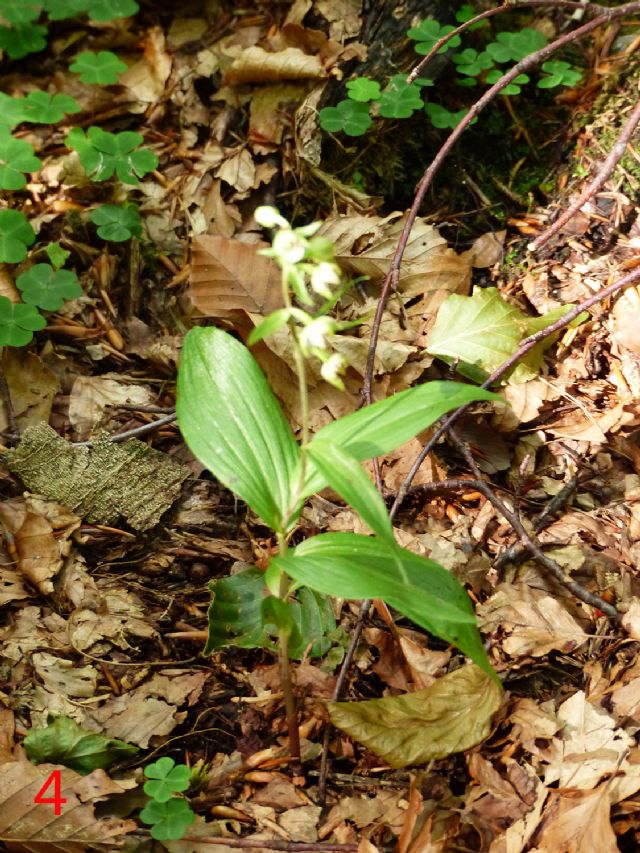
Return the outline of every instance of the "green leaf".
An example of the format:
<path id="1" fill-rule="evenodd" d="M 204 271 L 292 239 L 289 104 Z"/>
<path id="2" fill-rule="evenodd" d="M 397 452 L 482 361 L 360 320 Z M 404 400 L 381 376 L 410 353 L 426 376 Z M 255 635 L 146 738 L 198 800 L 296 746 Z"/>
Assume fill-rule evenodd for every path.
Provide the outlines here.
<path id="1" fill-rule="evenodd" d="M 150 831 L 151 837 L 159 841 L 170 840 L 178 840 L 182 838 L 188 828 L 196 817 L 186 800 L 178 797 L 174 797 L 166 802 L 159 802 L 155 800 L 151 800 L 140 813 L 140 819 L 145 823 L 153 825 Z"/>
<path id="2" fill-rule="evenodd" d="M 144 768 L 144 774 L 148 780 L 144 785 L 143 790 L 148 796 L 161 803 L 167 802 L 175 793 L 187 790 L 190 784 L 191 770 L 184 764 L 177 765 L 171 757 L 166 756 Z"/>
<path id="3" fill-rule="evenodd" d="M 365 523 L 381 538 L 393 544 L 395 542 L 391 522 L 384 501 L 356 458 L 336 443 L 319 440 L 311 442 L 307 451 L 308 455 L 329 486 L 357 511 Z"/>
<path id="4" fill-rule="evenodd" d="M 457 372 L 477 382 L 482 382 L 508 358 L 512 355 L 522 340 L 530 334 L 552 324 L 574 306 L 567 305 L 542 317 L 530 318 L 521 310 L 503 300 L 497 288 L 479 288 L 475 287 L 470 298 L 452 294 L 442 303 L 428 339 L 426 351 L 450 364 L 455 364 Z M 510 375 L 512 381 L 521 382 L 533 378 L 540 366 L 544 350 L 553 344 L 553 338 L 549 338 L 527 356 Z"/>
<path id="5" fill-rule="evenodd" d="M 579 83 L 582 78 L 582 73 L 572 67 L 570 63 L 556 60 L 544 62 L 541 69 L 548 75 L 541 78 L 537 83 L 537 87 L 543 89 L 556 87 L 561 85 L 573 87 Z"/>
<path id="6" fill-rule="evenodd" d="M 250 332 L 247 342 L 249 346 L 253 346 L 264 338 L 273 334 L 288 323 L 291 316 L 291 309 L 282 308 L 274 311 L 263 320 Z"/>
<path id="7" fill-rule="evenodd" d="M 37 171 L 43 163 L 34 154 L 33 148 L 27 141 L 15 138 L 7 131 L 0 130 L 0 189 L 19 190 L 27 184 L 23 173 Z"/>
<path id="8" fill-rule="evenodd" d="M 76 127 L 71 130 L 66 139 L 67 146 L 77 151 L 82 165 L 94 181 L 105 181 L 115 173 L 122 182 L 129 185 L 139 184 L 138 178 L 155 169 L 158 164 L 157 156 L 149 149 L 137 149 L 144 139 L 141 134 L 126 131 L 116 134 L 109 133 L 93 125 L 85 135 L 82 129 Z"/>
<path id="9" fill-rule="evenodd" d="M 429 117 L 434 127 L 441 129 L 455 129 L 468 113 L 468 110 L 463 109 L 457 112 L 452 112 L 441 105 L 433 102 L 429 102 L 425 104 L 425 111 Z M 478 120 L 474 118 L 471 124 L 473 124 Z"/>
<path id="10" fill-rule="evenodd" d="M 274 558 L 271 564 L 296 580 L 322 593 L 349 599 L 381 598 L 424 629 L 456 646 L 493 677 L 494 673 L 487 659 L 469 599 L 464 589 L 452 575 L 437 563 L 375 538 L 346 533 L 327 533 L 310 538 L 285 555 Z"/>
<path id="11" fill-rule="evenodd" d="M 360 702 L 327 702 L 332 723 L 397 769 L 412 765 L 421 765 L 476 746 L 489 736 L 493 716 L 501 704 L 502 690 L 497 681 L 472 663 L 438 679 L 427 688 L 410 694 Z"/>
<path id="12" fill-rule="evenodd" d="M 280 597 L 270 595 L 262 599 L 261 606 L 262 623 L 268 628 L 273 628 L 276 637 L 283 635 L 297 647 L 300 647 L 302 639 L 293 615 L 292 602 L 283 601 Z"/>
<path id="13" fill-rule="evenodd" d="M 21 101 L 22 121 L 41 124 L 60 122 L 66 114 L 81 112 L 81 108 L 75 99 L 65 94 L 52 94 L 42 91 L 30 91 Z"/>
<path id="14" fill-rule="evenodd" d="M 31 730 L 25 738 L 23 744 L 30 760 L 36 764 L 45 763 L 61 764 L 83 774 L 87 774 L 98 768 L 104 769 L 117 761 L 133 757 L 138 751 L 137 747 L 112 738 L 83 729 L 71 718 L 60 716 L 44 728 Z"/>
<path id="15" fill-rule="evenodd" d="M 470 47 L 460 52 L 453 54 L 452 58 L 456 68 L 457 72 L 465 76 L 476 77 L 493 66 L 493 58 L 486 52 L 479 53 Z"/>
<path id="16" fill-rule="evenodd" d="M 417 27 L 412 27 L 406 32 L 410 39 L 420 42 L 414 46 L 415 52 L 421 55 L 427 55 L 438 40 L 455 29 L 452 25 L 441 26 L 438 21 L 431 19 L 423 20 Z M 452 48 L 458 47 L 461 43 L 460 36 L 455 36 L 439 49 L 438 53 L 443 53 Z"/>
<path id="17" fill-rule="evenodd" d="M 28 23 L 38 18 L 42 7 L 42 3 L 31 0 L 0 0 L 0 14 L 8 23 L 15 24 Z"/>
<path id="18" fill-rule="evenodd" d="M 421 93 L 420 87 L 414 84 L 407 85 L 404 75 L 395 75 L 390 81 L 379 102 L 379 111 L 381 116 L 387 118 L 408 118 L 417 110 L 422 108 L 424 104 Z"/>
<path id="19" fill-rule="evenodd" d="M 56 268 L 62 267 L 71 254 L 69 250 L 62 249 L 59 242 L 54 242 L 47 245 L 46 252 L 52 265 Z"/>
<path id="20" fill-rule="evenodd" d="M 74 17 L 81 13 L 86 11 L 91 1 L 92 0 L 44 0 L 44 7 L 50 20 L 62 20 Z"/>
<path id="21" fill-rule="evenodd" d="M 182 435 L 192 452 L 227 487 L 239 495 L 268 526 L 277 531 L 282 531 L 286 522 L 295 482 L 293 478 L 299 459 L 299 449 L 289 425 L 261 370 L 247 348 L 230 335 L 217 328 L 192 329 L 185 338 L 178 377 L 178 396 L 176 410 Z"/>
<path id="22" fill-rule="evenodd" d="M 73 299 L 82 295 L 83 291 L 74 272 L 60 269 L 54 270 L 50 264 L 36 264 L 17 278 L 16 284 L 21 293 L 24 302 L 47 311 L 59 310 L 67 299 Z"/>
<path id="23" fill-rule="evenodd" d="M 501 63 L 511 61 L 518 62 L 526 56 L 539 50 L 547 44 L 547 38 L 540 32 L 531 28 L 525 28 L 515 32 L 502 32 L 497 34 L 496 41 L 487 45 L 486 50 L 495 61 Z"/>
<path id="24" fill-rule="evenodd" d="M 517 95 L 521 93 L 521 87 L 531 81 L 527 74 L 520 74 L 505 87 L 501 90 L 500 94 L 506 96 Z M 486 82 L 490 84 L 496 83 L 503 75 L 502 71 L 495 69 L 486 76 Z"/>
<path id="25" fill-rule="evenodd" d="M 133 0 L 91 0 L 86 5 L 89 16 L 91 20 L 100 21 L 109 21 L 117 18 L 130 16 L 136 14 L 139 10 L 139 4 Z"/>
<path id="26" fill-rule="evenodd" d="M 19 263 L 26 257 L 27 247 L 35 243 L 35 232 L 23 214 L 15 209 L 0 210 L 0 262 L 11 263 Z"/>
<path id="27" fill-rule="evenodd" d="M 10 131 L 15 126 L 19 124 L 24 120 L 22 107 L 23 103 L 23 99 L 10 97 L 4 93 L 0 92 L 0 132 Z"/>
<path id="28" fill-rule="evenodd" d="M 128 66 L 113 53 L 109 51 L 94 52 L 86 51 L 77 55 L 69 67 L 71 71 L 79 75 L 81 81 L 88 84 L 112 85 L 117 83 L 119 74 L 127 70 Z"/>
<path id="29" fill-rule="evenodd" d="M 381 90 L 379 83 L 366 77 L 357 77 L 347 82 L 346 86 L 348 93 L 348 97 L 352 100 L 365 103 L 380 98 Z"/>
<path id="30" fill-rule="evenodd" d="M 4 50 L 11 59 L 19 59 L 31 53 L 39 52 L 45 48 L 47 44 L 46 39 L 47 31 L 46 27 L 29 23 L 23 23 L 12 27 L 0 26 L 0 49 Z"/>
<path id="31" fill-rule="evenodd" d="M 121 207 L 115 205 L 103 204 L 91 212 L 90 219 L 94 224 L 98 225 L 97 233 L 103 239 L 115 242 L 123 242 L 134 236 L 139 237 L 142 232 L 142 221 L 136 209 L 131 206 Z"/>
<path id="32" fill-rule="evenodd" d="M 19 347 L 27 344 L 33 339 L 33 332 L 45 328 L 46 320 L 33 306 L 11 302 L 6 296 L 0 296 L 0 346 L 14 346 Z"/>
<path id="33" fill-rule="evenodd" d="M 227 577 L 212 581 L 209 586 L 212 596 L 208 614 L 209 634 L 204 654 L 210 654 L 220 648 L 231 646 L 276 650 L 266 624 L 273 617 L 271 611 L 264 612 L 263 605 L 268 593 L 265 583 L 265 573 L 254 566 Z M 305 587 L 297 590 L 297 600 L 289 601 L 287 605 L 296 629 L 288 647 L 291 659 L 301 659 L 307 651 L 312 658 L 324 655 L 331 646 L 331 638 L 336 630 L 336 621 L 331 604 L 326 597 Z"/>
<path id="34" fill-rule="evenodd" d="M 454 382 L 430 382 L 406 390 L 338 419 L 321 428 L 309 444 L 310 449 L 317 442 L 329 443 L 341 447 L 360 462 L 390 452 L 434 423 L 449 411 L 474 401 L 497 401 L 503 398 L 479 388 Z M 326 486 L 325 478 L 312 468 L 305 484 L 304 495 L 313 494 Z"/>
<path id="35" fill-rule="evenodd" d="M 351 100 L 343 100 L 334 107 L 325 107 L 319 111 L 319 118 L 321 129 L 333 133 L 343 131 L 350 136 L 360 136 L 365 134 L 371 125 L 372 121 L 367 104 Z"/>

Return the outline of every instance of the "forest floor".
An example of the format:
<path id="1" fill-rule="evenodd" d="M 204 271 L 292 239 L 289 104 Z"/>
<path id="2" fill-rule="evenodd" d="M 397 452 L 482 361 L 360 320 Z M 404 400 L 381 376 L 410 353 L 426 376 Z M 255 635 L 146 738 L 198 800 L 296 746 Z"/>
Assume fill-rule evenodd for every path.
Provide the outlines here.
<path id="1" fill-rule="evenodd" d="M 2 363 L 19 438 L 6 403 L 0 410 L 0 524 L 4 535 L 0 563 L 0 844 L 13 851 L 167 850 L 178 853 L 237 848 L 415 853 L 639 850 L 640 842 L 640 599 L 640 287 L 597 305 L 583 323 L 562 331 L 535 374 L 497 388 L 510 406 L 472 410 L 457 429 L 484 476 L 571 579 L 619 609 L 618 622 L 576 597 L 521 551 L 512 527 L 478 489 L 438 491 L 437 481 L 474 478 L 459 450 L 445 440 L 428 456 L 395 523 L 398 542 L 451 570 L 470 593 L 489 656 L 506 689 L 488 736 L 471 749 L 398 770 L 337 729 L 331 729 L 326 802 L 319 798 L 320 755 L 338 669 L 358 617 L 359 602 L 335 602 L 336 623 L 325 655 L 292 662 L 303 740 L 302 771 L 291 772 L 278 664 L 272 651 L 231 646 L 204 657 L 211 582 L 254 563 L 262 567 L 274 544 L 269 531 L 189 454 L 173 418 L 177 366 L 184 333 L 195 324 L 216 324 L 243 337 L 279 304 L 271 261 L 255 252 L 266 236 L 253 217 L 257 205 L 275 204 L 298 225 L 319 219 L 345 272 L 369 277 L 339 303 L 340 320 L 372 316 L 404 217 L 384 199 L 384 181 L 369 190 L 353 176 L 351 139 L 328 140 L 318 125 L 316 108 L 324 88 L 358 52 L 359 1 L 298 0 L 288 3 L 206 4 L 146 4 L 128 19 L 51 23 L 47 48 L 3 63 L 0 90 L 15 98 L 37 89 L 72 96 L 81 109 L 60 122 L 18 126 L 43 163 L 23 188 L 5 194 L 2 205 L 25 212 L 39 236 L 28 260 L 0 267 L 0 293 L 17 301 L 15 279 L 57 241 L 84 290 L 52 313 L 27 347 L 4 347 Z M 430 196 L 412 234 L 413 246 L 381 325 L 372 394 L 378 400 L 426 379 L 452 379 L 455 374 L 424 351 L 438 308 L 449 294 L 470 295 L 473 284 L 490 288 L 534 318 L 588 297 L 638 265 L 638 155 L 631 142 L 624 164 L 543 253 L 528 255 L 525 244 L 551 221 L 552 211 L 576 198 L 604 157 L 602 127 L 617 127 L 633 104 L 601 96 L 615 74 L 630 74 L 634 52 L 617 53 L 609 30 L 583 54 L 591 64 L 563 116 L 567 156 L 558 165 L 555 203 L 518 208 L 512 196 L 505 221 L 465 215 Z M 365 624 L 341 699 L 351 701 L 397 696 L 427 689 L 463 662 L 461 654 L 378 604 Z M 138 131 L 159 162 L 135 185 L 90 181 L 64 140 L 70 128 L 96 126 L 112 132 Z M 193 768 L 187 799 L 196 816 L 185 840 L 153 841 L 137 814 L 145 803 L 143 769 L 163 755 Z M 69 718 L 85 731 L 104 736 L 95 750 L 110 753 L 112 762 L 86 776 L 63 760 L 31 763 L 22 740 L 58 717 Z M 367 318 L 338 344 L 349 363 L 345 393 L 311 375 L 311 430 L 359 407 L 372 321 Z M 287 336 L 273 336 L 252 350 L 297 431 L 300 418 Z M 309 500 L 298 533 L 364 530 L 362 522 L 330 492 Z M 139 209 L 143 232 L 119 243 L 100 238 L 87 215 L 96 205 L 130 202 Z M 128 66 L 113 86 L 83 83 L 68 64 L 82 50 L 112 51 Z M 381 461 L 384 494 L 392 500 L 423 445 L 423 434 Z M 344 152 L 341 176 L 323 171 L 322 144 Z M 120 755 L 112 739 L 137 747 L 136 755 Z M 45 787 L 57 769 L 62 788 Z"/>

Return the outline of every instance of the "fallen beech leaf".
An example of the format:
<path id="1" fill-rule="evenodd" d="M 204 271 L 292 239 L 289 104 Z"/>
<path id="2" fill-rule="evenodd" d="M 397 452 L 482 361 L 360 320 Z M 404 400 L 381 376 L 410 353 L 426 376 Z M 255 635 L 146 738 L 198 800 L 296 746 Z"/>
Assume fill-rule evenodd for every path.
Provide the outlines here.
<path id="1" fill-rule="evenodd" d="M 298 48 L 290 47 L 276 53 L 270 53 L 260 47 L 252 46 L 242 52 L 233 62 L 227 71 L 223 79 L 223 85 L 236 85 L 250 83 L 261 83 L 271 81 L 277 81 L 321 78 L 327 76 L 318 57 L 308 55 Z"/>
<path id="2" fill-rule="evenodd" d="M 563 791 L 551 791 L 549 801 L 544 813 L 540 833 L 536 837 L 535 850 L 541 853 L 618 853 L 619 848 L 610 820 L 610 803 L 604 783 L 602 790 L 584 791 L 573 790 Z"/>
<path id="3" fill-rule="evenodd" d="M 481 742 L 489 734 L 492 716 L 499 707 L 502 693 L 497 683 L 474 664 L 469 664 L 435 681 L 430 687 L 412 694 L 360 702 L 327 703 L 332 723 L 388 762 L 393 768 L 401 768 L 411 764 L 423 764 L 469 748 Z"/>

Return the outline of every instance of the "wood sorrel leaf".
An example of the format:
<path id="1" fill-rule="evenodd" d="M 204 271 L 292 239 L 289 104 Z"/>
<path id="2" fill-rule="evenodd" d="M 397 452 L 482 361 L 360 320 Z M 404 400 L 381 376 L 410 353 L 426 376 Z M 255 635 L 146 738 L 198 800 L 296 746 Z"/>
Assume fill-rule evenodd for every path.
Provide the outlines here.
<path id="1" fill-rule="evenodd" d="M 327 702 L 332 723 L 388 762 L 394 768 L 427 763 L 470 748 L 483 741 L 490 734 L 492 717 L 499 707 L 502 694 L 499 684 L 484 671 L 475 665 L 467 665 L 438 679 L 427 688 L 414 693 L 360 702 Z"/>
<path id="2" fill-rule="evenodd" d="M 245 346 L 230 335 L 217 328 L 195 328 L 186 335 L 180 362 L 176 411 L 180 428 L 185 441 L 193 453 L 225 486 L 241 497 L 266 524 L 276 531 L 283 530 L 287 509 L 291 499 L 299 455 L 299 448 L 281 409 L 256 361 Z"/>
<path id="3" fill-rule="evenodd" d="M 471 603 L 463 587 L 449 572 L 437 563 L 379 539 L 347 533 L 319 534 L 271 562 L 297 581 L 324 594 L 353 599 L 380 598 L 431 633 L 455 645 L 493 677 L 497 678 L 488 660 L 477 628 Z"/>

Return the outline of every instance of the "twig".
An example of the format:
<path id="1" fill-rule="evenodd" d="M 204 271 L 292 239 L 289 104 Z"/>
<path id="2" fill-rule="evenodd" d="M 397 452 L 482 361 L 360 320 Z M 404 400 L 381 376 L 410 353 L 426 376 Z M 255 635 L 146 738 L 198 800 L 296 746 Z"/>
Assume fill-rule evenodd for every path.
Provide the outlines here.
<path id="1" fill-rule="evenodd" d="M 147 434 L 159 428 L 176 420 L 177 416 L 174 410 L 173 412 L 150 423 L 139 426 L 123 432 L 115 434 L 109 437 L 109 441 L 113 443 L 118 443 Z M 83 442 L 73 442 L 74 446 L 94 447 L 94 441 L 85 441 Z"/>
<path id="2" fill-rule="evenodd" d="M 640 121 L 640 99 L 634 108 L 616 142 L 594 178 L 587 186 L 576 200 L 543 232 L 530 243 L 527 248 L 532 252 L 536 252 L 554 236 L 598 191 L 612 174 L 623 155 Z"/>
<path id="3" fill-rule="evenodd" d="M 294 842 L 277 839 L 234 838 L 206 836 L 187 835 L 180 839 L 184 842 L 191 842 L 195 844 L 207 844 L 225 846 L 234 848 L 265 849 L 280 851 L 287 853 L 305 853 L 305 851 L 317 851 L 329 853 L 357 853 L 358 844 L 343 844 L 328 842 Z"/>
<path id="4" fill-rule="evenodd" d="M 568 577 L 558 563 L 543 552 L 540 547 L 529 535 L 517 514 L 511 511 L 504 503 L 482 479 L 482 475 L 470 451 L 454 430 L 450 427 L 449 434 L 453 443 L 463 455 L 473 474 L 481 482 L 476 486 L 509 523 L 518 536 L 521 542 L 531 554 L 559 583 L 570 591 L 577 598 L 587 604 L 598 609 L 613 620 L 618 620 L 620 615 L 617 609 L 599 596 L 588 591 L 582 585 Z"/>
<path id="5" fill-rule="evenodd" d="M 164 407 L 153 405 L 143 405 L 119 403 L 107 403 L 108 407 L 116 408 L 122 410 L 133 411 L 141 413 L 158 414 L 169 414 L 175 412 L 175 407 Z"/>
<path id="6" fill-rule="evenodd" d="M 0 395 L 4 403 L 9 431 L 14 440 L 19 436 L 19 432 L 17 424 L 16 415 L 7 381 L 2 367 L 0 363 Z"/>
<path id="7" fill-rule="evenodd" d="M 627 275 L 575 306 L 556 322 L 524 339 L 516 351 L 492 373 L 480 387 L 488 388 L 495 382 L 503 377 L 516 363 L 542 340 L 564 327 L 589 308 L 637 281 L 640 277 L 640 268 L 637 268 Z M 440 439 L 461 416 L 470 409 L 473 404 L 468 404 L 453 411 L 444 421 L 425 445 L 401 485 L 390 512 L 391 517 L 394 517 L 422 463 Z"/>

